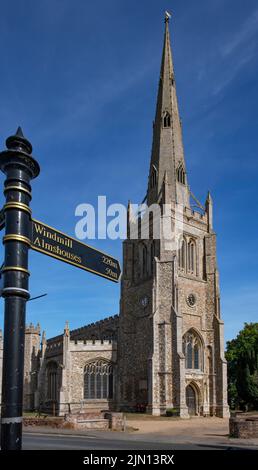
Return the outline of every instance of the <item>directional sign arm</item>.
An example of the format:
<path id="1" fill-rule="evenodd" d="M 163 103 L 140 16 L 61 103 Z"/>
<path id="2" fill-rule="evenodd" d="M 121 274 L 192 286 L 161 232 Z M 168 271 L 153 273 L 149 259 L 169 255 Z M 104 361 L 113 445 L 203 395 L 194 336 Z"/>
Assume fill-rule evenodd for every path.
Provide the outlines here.
<path id="1" fill-rule="evenodd" d="M 32 233 L 31 248 L 42 253 L 62 261 L 110 280 L 114 282 L 119 282 L 121 271 L 119 261 L 109 255 L 79 241 L 56 229 L 32 218 Z"/>

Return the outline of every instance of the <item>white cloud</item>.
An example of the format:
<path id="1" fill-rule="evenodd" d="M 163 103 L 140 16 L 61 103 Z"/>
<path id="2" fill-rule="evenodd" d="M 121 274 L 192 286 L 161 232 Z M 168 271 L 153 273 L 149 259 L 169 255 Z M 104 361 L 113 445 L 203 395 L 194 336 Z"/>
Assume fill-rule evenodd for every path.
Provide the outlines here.
<path id="1" fill-rule="evenodd" d="M 216 96 L 222 92 L 239 74 L 257 54 L 257 43 L 258 21 L 258 9 L 256 9 L 239 28 L 237 32 L 233 32 L 224 43 L 217 52 L 216 57 L 214 54 L 214 63 L 216 66 L 217 70 L 214 75 L 215 80 L 210 80 L 214 85 L 212 88 L 212 95 Z"/>
<path id="2" fill-rule="evenodd" d="M 217 81 L 213 89 L 212 94 L 215 95 L 219 94 L 229 83 L 233 81 L 240 71 L 247 63 L 251 61 L 255 54 L 255 49 L 256 48 L 252 47 L 249 49 L 249 53 L 247 53 L 243 56 L 242 56 L 231 65 L 231 63 L 229 67 L 225 68 L 222 74 L 222 79 L 219 81 Z"/>
<path id="3" fill-rule="evenodd" d="M 250 40 L 253 36 L 257 34 L 258 26 L 258 9 L 253 12 L 245 22 L 242 27 L 230 40 L 227 44 L 225 44 L 221 52 L 224 57 L 229 55 L 231 54 L 248 40 Z"/>

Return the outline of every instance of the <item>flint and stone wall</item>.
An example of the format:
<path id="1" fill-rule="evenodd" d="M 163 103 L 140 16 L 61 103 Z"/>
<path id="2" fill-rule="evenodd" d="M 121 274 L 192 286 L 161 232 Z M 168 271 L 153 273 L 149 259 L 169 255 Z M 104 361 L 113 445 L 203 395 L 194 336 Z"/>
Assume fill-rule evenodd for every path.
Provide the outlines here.
<path id="1" fill-rule="evenodd" d="M 195 241 L 195 273 L 179 269 L 177 250 L 167 250 L 165 240 L 155 240 L 155 259 L 151 260 L 151 240 L 125 240 L 124 245 L 124 271 L 121 296 L 118 344 L 118 363 L 119 373 L 118 396 L 118 408 L 125 409 L 136 408 L 137 404 L 147 400 L 147 410 L 155 415 L 164 414 L 167 408 L 177 408 L 181 417 L 188 417 L 188 409 L 186 403 L 186 387 L 191 384 L 196 392 L 197 414 L 207 415 L 228 416 L 227 395 L 226 364 L 224 356 L 223 329 L 219 306 L 220 300 L 218 275 L 216 261 L 216 236 L 210 229 L 211 209 L 202 215 L 186 207 L 183 216 L 183 230 L 185 239 Z M 202 368 L 197 370 L 185 369 L 185 359 L 182 348 L 183 336 L 189 330 L 195 331 L 202 343 Z M 143 246 L 147 247 L 147 272 L 143 272 L 141 252 Z M 196 302 L 191 307 L 187 300 L 190 294 L 194 294 Z M 144 385 L 144 395 L 139 388 Z"/>

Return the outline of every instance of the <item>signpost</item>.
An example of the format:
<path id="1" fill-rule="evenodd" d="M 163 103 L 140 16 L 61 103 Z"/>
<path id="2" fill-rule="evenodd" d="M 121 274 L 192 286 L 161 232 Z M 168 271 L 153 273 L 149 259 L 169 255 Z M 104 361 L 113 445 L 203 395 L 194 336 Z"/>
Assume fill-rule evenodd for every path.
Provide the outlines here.
<path id="1" fill-rule="evenodd" d="M 108 255 L 89 246 L 53 228 L 39 221 L 32 219 L 32 239 L 31 248 L 35 250 L 87 271 L 88 271 L 118 283 L 121 272 L 120 266 L 118 261 Z"/>
<path id="2" fill-rule="evenodd" d="M 5 249 L 4 265 L 1 270 L 3 281 L 2 295 L 5 301 L 2 394 L 1 432 L 1 450 L 22 450 L 22 420 L 25 326 L 26 303 L 30 298 L 28 281 L 30 273 L 28 269 L 28 252 L 30 248 L 115 282 L 119 281 L 121 273 L 119 262 L 110 256 L 91 247 L 39 221 L 32 219 L 29 205 L 31 198 L 31 191 L 30 180 L 37 177 L 40 171 L 39 163 L 32 157 L 32 147 L 30 143 L 23 135 L 20 126 L 15 135 L 6 139 L 7 150 L 0 152 L 0 168 L 5 174 L 4 193 L 7 201 L 0 213 L 0 230 L 5 227 L 5 234 L 3 238 Z"/>
<path id="3" fill-rule="evenodd" d="M 0 211 L 0 231 L 4 228 L 5 224 L 5 221 L 4 210 L 3 207 Z"/>
<path id="4" fill-rule="evenodd" d="M 23 390 L 24 352 L 26 302 L 29 298 L 28 283 L 29 276 L 28 263 L 28 252 L 30 245 L 31 211 L 29 206 L 31 198 L 31 191 L 30 180 L 38 176 L 40 168 L 37 162 L 32 156 L 32 146 L 24 136 L 19 127 L 15 135 L 7 138 L 6 143 L 7 149 L 0 153 L 0 168 L 5 174 L 4 192 L 6 199 L 4 207 L 5 217 L 5 234 L 3 238 L 5 249 L 4 267 L 2 268 L 3 284 L 2 294 L 5 302 L 3 363 L 2 392 L 1 435 L 1 450 L 20 450 L 22 443 L 22 412 Z"/>

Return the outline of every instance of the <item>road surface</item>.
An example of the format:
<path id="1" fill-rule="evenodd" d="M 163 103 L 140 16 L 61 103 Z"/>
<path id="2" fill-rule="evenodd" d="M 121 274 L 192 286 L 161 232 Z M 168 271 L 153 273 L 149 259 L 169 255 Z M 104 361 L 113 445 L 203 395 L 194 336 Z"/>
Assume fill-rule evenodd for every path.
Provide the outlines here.
<path id="1" fill-rule="evenodd" d="M 107 438 L 100 436 L 88 435 L 86 436 L 60 435 L 32 433 L 24 432 L 23 437 L 23 449 L 26 450 L 105 450 L 188 450 L 222 450 L 220 449 L 227 450 L 227 446 L 196 444 L 189 443 L 184 444 L 164 442 L 150 441 L 132 439 L 123 439 L 119 438 L 114 434 L 112 438 Z"/>

